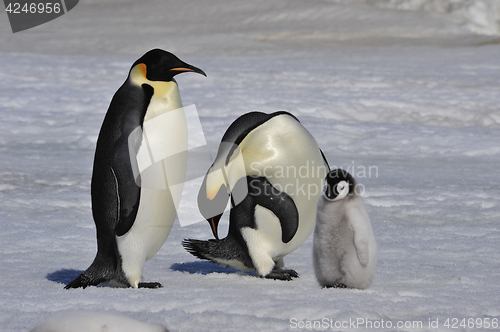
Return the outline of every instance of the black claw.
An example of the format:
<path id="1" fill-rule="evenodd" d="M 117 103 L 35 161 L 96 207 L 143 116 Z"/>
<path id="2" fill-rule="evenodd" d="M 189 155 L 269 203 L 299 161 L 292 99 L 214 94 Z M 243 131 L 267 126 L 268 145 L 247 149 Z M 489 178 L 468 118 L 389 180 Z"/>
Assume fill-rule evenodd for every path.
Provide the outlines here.
<path id="1" fill-rule="evenodd" d="M 299 276 L 297 272 L 293 270 L 273 269 L 269 274 L 265 276 L 265 278 L 277 280 L 281 280 L 290 281 L 294 279 L 292 278 L 298 278 Z"/>
<path id="2" fill-rule="evenodd" d="M 288 270 L 283 270 L 287 273 L 292 277 L 295 278 L 299 278 L 299 274 L 294 270 L 290 270 L 292 269 Z"/>
<path id="3" fill-rule="evenodd" d="M 348 287 L 344 284 L 340 283 L 335 283 L 331 285 L 326 285 L 322 287 L 324 288 L 346 288 Z"/>
<path id="4" fill-rule="evenodd" d="M 64 289 L 79 288 L 81 288 L 80 287 L 84 289 L 89 286 L 92 286 L 100 284 L 103 281 L 99 280 L 93 280 L 84 274 L 81 274 L 81 275 L 71 282 L 64 287 Z"/>
<path id="5" fill-rule="evenodd" d="M 143 288 L 156 289 L 164 287 L 159 283 L 157 282 L 143 282 L 138 284 L 138 288 Z"/>

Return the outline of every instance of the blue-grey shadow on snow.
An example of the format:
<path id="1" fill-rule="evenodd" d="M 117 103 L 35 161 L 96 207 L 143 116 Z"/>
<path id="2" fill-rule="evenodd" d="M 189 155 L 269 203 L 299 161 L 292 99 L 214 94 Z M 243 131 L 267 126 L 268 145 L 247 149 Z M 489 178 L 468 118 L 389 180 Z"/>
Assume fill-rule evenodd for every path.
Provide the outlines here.
<path id="1" fill-rule="evenodd" d="M 232 268 L 224 267 L 208 261 L 192 261 L 194 262 L 179 263 L 175 263 L 170 266 L 171 270 L 183 272 L 187 272 L 191 274 L 201 274 L 206 275 L 212 273 L 223 273 L 230 274 L 242 272 L 240 270 Z"/>
<path id="2" fill-rule="evenodd" d="M 46 279 L 47 279 L 54 282 L 61 283 L 65 284 L 66 285 L 75 279 L 82 273 L 85 271 L 81 270 L 67 269 L 63 269 L 47 274 Z"/>

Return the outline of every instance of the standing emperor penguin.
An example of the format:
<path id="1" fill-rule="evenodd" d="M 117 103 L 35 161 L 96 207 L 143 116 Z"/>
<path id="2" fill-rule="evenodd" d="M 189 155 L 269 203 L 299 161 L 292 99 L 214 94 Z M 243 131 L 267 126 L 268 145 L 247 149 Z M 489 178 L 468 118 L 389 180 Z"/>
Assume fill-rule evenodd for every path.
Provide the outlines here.
<path id="1" fill-rule="evenodd" d="M 272 279 L 289 280 L 299 275 L 293 270 L 284 270 L 283 257 L 297 249 L 313 231 L 315 223 L 316 203 L 322 189 L 324 178 L 329 168 L 323 154 L 314 138 L 293 115 L 286 112 L 267 114 L 259 112 L 251 112 L 240 117 L 228 128 L 222 139 L 215 161 L 206 174 L 198 196 L 199 210 L 209 223 L 215 238 L 207 241 L 188 239 L 183 241 L 184 248 L 196 257 L 241 270 L 255 270 L 259 276 Z M 226 238 L 219 240 L 217 228 L 221 217 L 228 203 L 231 198 L 229 230 Z"/>
<path id="2" fill-rule="evenodd" d="M 313 250 L 313 261 L 316 277 L 321 286 L 326 287 L 342 288 L 346 287 L 364 289 L 370 285 L 374 276 L 378 252 L 377 244 L 373 234 L 371 224 L 362 199 L 356 191 L 357 182 L 349 173 L 341 169 L 337 169 L 329 172 L 325 180 L 325 186 L 322 196 L 318 199 L 316 225 L 314 233 Z"/>
<path id="3" fill-rule="evenodd" d="M 141 283 L 144 262 L 156 254 L 168 237 L 176 216 L 176 203 L 181 193 L 170 189 L 167 182 L 182 183 L 185 176 L 187 155 L 182 155 L 171 162 L 156 161 L 148 168 L 144 168 L 144 156 L 164 156 L 169 154 L 168 145 L 173 146 L 175 151 L 187 151 L 187 124 L 181 101 L 177 84 L 173 76 L 183 72 L 195 72 L 206 76 L 203 71 L 182 61 L 172 54 L 161 49 L 155 49 L 148 52 L 134 63 L 125 82 L 114 95 L 105 117 L 97 140 L 91 185 L 92 211 L 97 231 L 97 255 L 88 269 L 65 287 L 66 289 L 90 286 L 108 282 L 127 287 L 141 287 L 156 288 L 162 285 L 158 283 Z M 166 115 L 168 120 L 164 126 L 155 125 L 161 118 L 164 123 Z M 137 168 L 144 170 L 137 174 Z M 168 181 L 163 175 L 168 174 Z"/>

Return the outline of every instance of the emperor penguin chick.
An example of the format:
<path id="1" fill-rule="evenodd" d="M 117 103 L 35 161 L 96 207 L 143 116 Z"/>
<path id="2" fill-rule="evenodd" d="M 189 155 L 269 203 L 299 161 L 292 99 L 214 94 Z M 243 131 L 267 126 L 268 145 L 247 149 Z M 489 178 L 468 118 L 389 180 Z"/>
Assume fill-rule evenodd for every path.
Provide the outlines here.
<path id="1" fill-rule="evenodd" d="M 316 224 L 314 233 L 313 252 L 313 261 L 316 278 L 321 286 L 325 287 L 346 288 L 344 287 L 363 289 L 368 288 L 374 277 L 378 252 L 377 244 L 373 234 L 372 227 L 361 196 L 356 191 L 357 181 L 347 172 L 341 169 L 336 169 L 329 172 L 326 177 L 323 194 L 318 198 Z"/>

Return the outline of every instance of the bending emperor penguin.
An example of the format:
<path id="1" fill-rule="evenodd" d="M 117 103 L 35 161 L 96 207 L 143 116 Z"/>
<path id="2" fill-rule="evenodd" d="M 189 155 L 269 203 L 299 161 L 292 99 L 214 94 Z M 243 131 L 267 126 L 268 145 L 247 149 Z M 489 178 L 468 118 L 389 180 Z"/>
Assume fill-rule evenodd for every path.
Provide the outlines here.
<path id="1" fill-rule="evenodd" d="M 200 211 L 210 224 L 215 239 L 205 241 L 189 239 L 183 241 L 184 248 L 196 257 L 241 270 L 255 270 L 259 276 L 273 279 L 290 280 L 299 275 L 293 270 L 284 270 L 283 257 L 297 249 L 313 231 L 315 223 L 316 203 L 322 189 L 324 178 L 329 168 L 322 152 L 312 136 L 293 115 L 286 112 L 267 114 L 259 112 L 251 112 L 240 117 L 229 126 L 223 137 L 214 162 L 206 174 L 198 196 L 198 203 Z M 228 236 L 220 241 L 217 229 L 221 217 L 231 197 L 231 204 Z"/>
<path id="2" fill-rule="evenodd" d="M 349 173 L 341 169 L 337 169 L 329 172 L 326 177 L 324 190 L 322 196 L 318 199 L 316 225 L 314 233 L 313 250 L 313 261 L 316 277 L 321 286 L 326 287 L 344 288 L 346 287 L 364 289 L 370 285 L 374 276 L 378 252 L 377 244 L 374 237 L 370 221 L 361 197 L 356 191 L 357 182 Z"/>
<path id="3" fill-rule="evenodd" d="M 168 182 L 182 183 L 185 176 L 187 154 L 169 162 L 159 161 L 154 157 L 170 155 L 172 145 L 176 151 L 187 151 L 187 124 L 178 89 L 174 76 L 184 72 L 195 72 L 206 76 L 203 71 L 182 61 L 170 53 L 156 48 L 145 54 L 133 64 L 126 81 L 115 94 L 106 114 L 97 140 L 91 185 L 92 211 L 97 231 L 97 255 L 88 269 L 65 287 L 65 289 L 83 287 L 109 282 L 128 287 L 141 287 L 156 288 L 162 286 L 158 283 L 141 283 L 144 262 L 156 254 L 168 237 L 176 216 L 175 202 L 181 194 L 169 189 Z"/>

